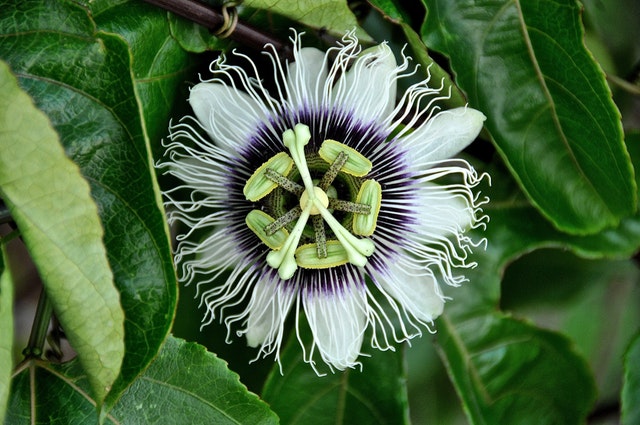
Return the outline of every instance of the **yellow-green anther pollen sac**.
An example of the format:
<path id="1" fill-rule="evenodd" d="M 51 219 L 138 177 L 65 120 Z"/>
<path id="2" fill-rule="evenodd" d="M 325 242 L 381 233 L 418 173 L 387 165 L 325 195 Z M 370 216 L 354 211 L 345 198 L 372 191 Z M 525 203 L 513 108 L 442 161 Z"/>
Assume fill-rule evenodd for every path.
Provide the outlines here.
<path id="1" fill-rule="evenodd" d="M 274 250 L 280 249 L 284 244 L 289 234 L 287 230 L 283 228 L 281 228 L 272 234 L 269 234 L 264 230 L 272 223 L 276 220 L 262 211 L 258 210 L 252 210 L 246 217 L 245 221 L 247 225 L 260 239 L 264 243 L 270 248 Z"/>
<path id="2" fill-rule="evenodd" d="M 334 267 L 345 264 L 349 262 L 347 252 L 341 243 L 336 240 L 331 240 L 326 242 L 327 254 L 324 258 L 318 258 L 315 244 L 306 244 L 299 247 L 296 251 L 296 260 L 300 267 L 312 269 L 318 269 Z"/>
<path id="3" fill-rule="evenodd" d="M 342 167 L 340 171 L 358 177 L 364 176 L 370 172 L 372 168 L 372 164 L 371 161 L 352 148 L 341 143 L 331 139 L 327 139 L 322 144 L 318 153 L 322 159 L 331 164 L 338 156 L 342 152 L 348 155 L 348 159 Z"/>
<path id="4" fill-rule="evenodd" d="M 381 198 L 382 192 L 380 184 L 374 180 L 366 180 L 362 185 L 356 199 L 356 204 L 366 205 L 370 207 L 370 212 L 366 214 L 354 214 L 353 223 L 353 233 L 362 236 L 371 236 L 375 231 L 378 215 L 380 210 L 382 197 Z"/>
<path id="5" fill-rule="evenodd" d="M 277 183 L 270 179 L 265 174 L 266 170 L 270 169 L 284 176 L 288 175 L 293 166 L 293 161 L 285 152 L 281 152 L 272 157 L 255 171 L 251 177 L 247 181 L 244 187 L 243 192 L 247 200 L 254 202 L 263 198 L 273 191 L 277 187 Z"/>

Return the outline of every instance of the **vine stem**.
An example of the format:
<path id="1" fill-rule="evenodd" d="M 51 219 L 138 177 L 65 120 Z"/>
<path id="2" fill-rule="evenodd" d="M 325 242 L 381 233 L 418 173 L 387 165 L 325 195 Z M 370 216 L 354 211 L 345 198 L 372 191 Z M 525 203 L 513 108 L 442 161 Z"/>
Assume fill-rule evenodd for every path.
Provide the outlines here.
<path id="1" fill-rule="evenodd" d="M 53 306 L 43 286 L 40 295 L 32 328 L 27 347 L 23 351 L 24 358 L 41 358 L 44 350 L 44 345 L 53 312 Z"/>
<path id="2" fill-rule="evenodd" d="M 226 20 L 222 13 L 203 4 L 193 0 L 145 0 L 146 2 L 154 5 L 183 17 L 191 21 L 201 25 L 211 30 L 216 30 L 220 28 L 224 25 Z M 290 46 L 272 35 L 262 31 L 239 20 L 227 37 L 256 50 L 262 50 L 266 44 L 270 44 L 274 46 L 275 50 L 287 58 L 292 58 L 292 51 Z"/>

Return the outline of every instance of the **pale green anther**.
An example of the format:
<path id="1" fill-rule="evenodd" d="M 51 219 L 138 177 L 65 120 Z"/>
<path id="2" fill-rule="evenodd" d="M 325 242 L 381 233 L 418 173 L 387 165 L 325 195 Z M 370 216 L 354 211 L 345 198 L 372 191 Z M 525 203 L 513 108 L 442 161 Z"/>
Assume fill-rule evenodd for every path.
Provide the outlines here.
<path id="1" fill-rule="evenodd" d="M 281 228 L 269 235 L 265 230 L 271 223 L 275 222 L 275 219 L 262 211 L 258 210 L 252 210 L 245 218 L 246 225 L 260 238 L 260 240 L 273 250 L 279 250 L 284 244 L 289 234 L 286 229 Z"/>
<path id="2" fill-rule="evenodd" d="M 366 205 L 370 207 L 370 212 L 366 214 L 354 214 L 353 221 L 353 233 L 362 236 L 371 236 L 375 230 L 378 216 L 380 210 L 382 194 L 380 184 L 374 180 L 365 180 L 362 185 L 357 196 L 356 203 Z"/>
<path id="3" fill-rule="evenodd" d="M 334 162 L 342 152 L 349 157 L 342 167 L 340 171 L 357 177 L 361 177 L 366 175 L 372 170 L 372 163 L 364 156 L 354 149 L 337 141 L 331 139 L 327 139 L 322 144 L 318 153 L 323 160 L 330 164 Z"/>
<path id="4" fill-rule="evenodd" d="M 309 142 L 311 135 L 308 126 L 301 124 L 296 124 L 293 130 L 289 129 L 284 132 L 282 137 L 284 145 L 288 148 L 306 189 L 309 193 L 313 192 L 313 182 L 307 165 L 304 148 Z"/>
<path id="5" fill-rule="evenodd" d="M 342 265 L 350 262 L 347 253 L 341 242 L 335 240 L 326 241 L 326 251 L 327 255 L 323 258 L 319 258 L 316 253 L 316 248 L 315 244 L 306 244 L 299 247 L 295 253 L 297 263 L 299 267 L 310 269 L 316 269 L 329 268 Z"/>
<path id="6" fill-rule="evenodd" d="M 292 170 L 294 162 L 291 157 L 284 152 L 280 152 L 271 158 L 256 170 L 253 174 L 247 181 L 244 187 L 243 192 L 248 201 L 255 202 L 266 196 L 274 190 L 279 185 L 265 175 L 265 170 L 270 169 L 283 176 L 286 176 Z"/>
<path id="7" fill-rule="evenodd" d="M 285 241 L 281 249 L 277 251 L 272 251 L 267 254 L 266 260 L 268 265 L 274 268 L 278 269 L 278 273 L 281 279 L 286 280 L 291 278 L 297 269 L 297 264 L 295 258 L 295 251 L 297 247 L 305 226 L 310 216 L 310 211 L 313 203 L 309 202 L 302 211 L 300 216 L 293 229 Z"/>
<path id="8" fill-rule="evenodd" d="M 316 205 L 320 212 L 320 213 L 344 248 L 346 250 L 348 259 L 351 264 L 362 267 L 368 262 L 367 257 L 373 254 L 375 246 L 371 240 L 367 239 L 360 239 L 356 237 L 343 227 L 323 205 Z"/>

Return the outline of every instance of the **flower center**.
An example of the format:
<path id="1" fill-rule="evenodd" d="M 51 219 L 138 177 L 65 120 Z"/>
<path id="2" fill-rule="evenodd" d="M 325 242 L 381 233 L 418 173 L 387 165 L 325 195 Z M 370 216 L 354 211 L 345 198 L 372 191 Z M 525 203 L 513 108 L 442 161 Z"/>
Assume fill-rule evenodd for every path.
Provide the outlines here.
<path id="1" fill-rule="evenodd" d="M 289 151 L 290 156 L 284 152 L 278 153 L 258 168 L 245 184 L 244 194 L 248 201 L 256 202 L 276 196 L 274 190 L 278 188 L 294 195 L 298 200 L 290 210 L 275 218 L 260 209 L 253 209 L 246 217 L 246 224 L 272 251 L 268 253 L 266 260 L 270 266 L 277 269 L 280 277 L 285 280 L 291 278 L 298 267 L 316 269 L 333 267 L 348 263 L 363 267 L 374 252 L 374 243 L 365 236 L 371 236 L 375 228 L 381 201 L 381 187 L 374 179 L 361 179 L 368 174 L 372 167 L 371 162 L 357 151 L 339 142 L 329 139 L 323 142 L 317 154 L 326 164 L 322 178 L 314 180 L 308 165 L 304 149 L 311 139 L 309 128 L 303 124 L 298 124 L 283 133 L 283 142 Z M 356 200 L 340 200 L 332 183 L 342 173 L 354 181 L 358 187 Z M 295 165 L 302 185 L 288 177 Z M 313 236 L 304 237 L 313 243 L 301 243 L 305 230 Z M 328 240 L 325 224 L 330 228 L 332 239 Z M 339 211 L 344 219 L 338 220 L 335 215 Z M 307 229 L 309 220 L 313 231 Z M 352 227 L 351 232 L 345 226 Z"/>

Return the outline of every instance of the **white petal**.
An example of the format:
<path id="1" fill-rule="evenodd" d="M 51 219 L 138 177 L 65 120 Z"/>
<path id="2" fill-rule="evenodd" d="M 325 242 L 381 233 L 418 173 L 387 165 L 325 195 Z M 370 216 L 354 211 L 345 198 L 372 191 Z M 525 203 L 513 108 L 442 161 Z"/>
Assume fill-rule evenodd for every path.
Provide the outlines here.
<path id="1" fill-rule="evenodd" d="M 386 118 L 392 111 L 395 104 L 396 90 L 397 64 L 392 51 L 385 43 L 366 50 L 361 54 L 344 76 L 339 79 L 334 88 L 334 101 L 342 105 L 358 119 L 369 122 Z"/>
<path id="2" fill-rule="evenodd" d="M 276 282 L 260 280 L 254 286 L 251 300 L 248 307 L 249 313 L 245 333 L 248 346 L 255 347 L 264 345 L 263 351 L 267 353 L 272 352 L 271 348 L 276 348 L 281 344 L 284 322 L 288 312 L 291 307 L 293 298 L 290 294 L 286 294 L 281 291 Z"/>
<path id="3" fill-rule="evenodd" d="M 267 112 L 263 104 L 246 93 L 221 83 L 199 83 L 191 89 L 189 102 L 195 113 L 197 119 L 214 141 L 229 151 L 233 151 L 245 145 L 260 122 L 266 122 Z"/>
<path id="4" fill-rule="evenodd" d="M 289 91 L 289 101 L 294 106 L 304 106 L 315 105 L 321 98 L 321 93 L 327 81 L 328 70 L 324 52 L 314 48 L 302 48 L 297 53 L 295 61 L 288 66 L 288 72 L 287 84 Z"/>
<path id="5" fill-rule="evenodd" d="M 437 282 L 429 270 L 423 270 L 421 275 L 413 275 L 408 273 L 408 268 L 399 266 L 397 262 L 387 263 L 388 273 L 386 276 L 376 273 L 378 282 L 384 290 L 398 302 L 401 306 L 417 319 L 423 322 L 430 323 L 443 312 L 444 304 L 444 299 L 441 293 Z"/>
<path id="6" fill-rule="evenodd" d="M 415 211 L 419 216 L 420 227 L 428 229 L 430 233 L 438 233 L 445 236 L 467 229 L 475 220 L 474 208 L 469 198 L 462 193 L 451 190 L 446 187 L 430 183 L 423 183 L 422 187 L 415 193 L 418 198 L 417 207 Z"/>
<path id="7" fill-rule="evenodd" d="M 466 107 L 462 107 L 440 112 L 424 123 L 413 132 L 397 141 L 411 153 L 411 158 L 415 158 L 414 168 L 423 169 L 424 165 L 432 162 L 444 160 L 452 157 L 470 144 L 477 136 L 481 130 L 486 117 L 479 111 Z"/>
<path id="8" fill-rule="evenodd" d="M 340 293 L 308 293 L 303 296 L 303 305 L 314 339 L 314 343 L 317 347 L 323 360 L 332 367 L 341 370 L 357 365 L 356 359 L 359 355 L 365 331 L 368 321 L 366 292 L 352 286 L 343 288 Z"/>

